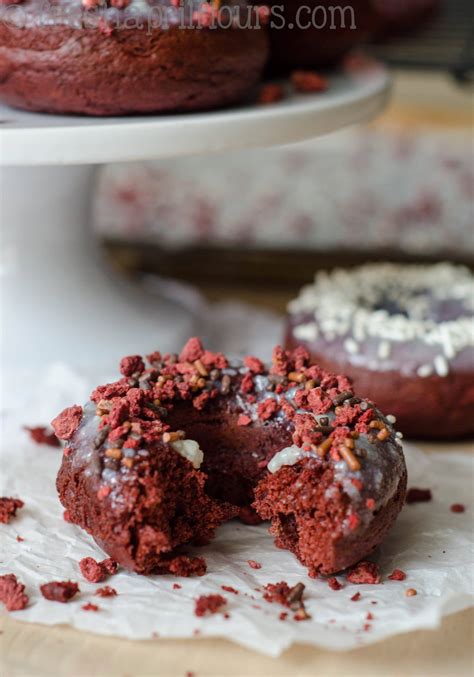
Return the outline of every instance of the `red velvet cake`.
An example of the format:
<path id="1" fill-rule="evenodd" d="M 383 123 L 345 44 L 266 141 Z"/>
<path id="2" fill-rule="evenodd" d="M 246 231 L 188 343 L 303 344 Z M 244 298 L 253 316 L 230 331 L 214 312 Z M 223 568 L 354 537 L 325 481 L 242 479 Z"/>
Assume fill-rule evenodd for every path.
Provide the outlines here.
<path id="1" fill-rule="evenodd" d="M 268 56 L 268 32 L 260 27 L 258 12 L 248 7 L 245 0 L 233 0 L 224 7 L 200 1 L 180 3 L 172 0 L 81 0 L 0 0 L 0 100 L 15 107 L 52 113 L 71 113 L 93 115 L 115 115 L 200 110 L 221 107 L 238 102 L 247 97 L 259 80 Z"/>
<path id="2" fill-rule="evenodd" d="M 351 379 L 358 393 L 373 400 L 382 410 L 394 415 L 401 432 L 411 437 L 438 439 L 468 436 L 474 434 L 474 277 L 468 269 L 445 263 L 434 265 L 373 264 L 350 270 L 338 270 L 317 275 L 314 284 L 303 288 L 298 298 L 290 303 L 286 334 L 286 346 L 292 349 L 301 344 L 309 351 L 315 361 L 327 370 L 346 373 Z"/>
<path id="3" fill-rule="evenodd" d="M 231 362 L 222 354 L 205 351 L 198 339 L 190 339 L 179 356 L 155 353 L 147 357 L 147 364 L 137 355 L 121 361 L 122 379 L 95 389 L 88 404 L 68 408 L 52 422 L 57 435 L 67 442 L 57 481 L 59 494 L 70 520 L 88 531 L 109 556 L 125 567 L 144 574 L 170 572 L 179 575 L 204 574 L 204 560 L 185 556 L 182 546 L 208 543 L 218 525 L 238 515 L 243 506 L 252 505 L 262 519 L 271 520 L 271 531 L 275 536 L 277 545 L 294 553 L 313 575 L 339 572 L 372 552 L 391 528 L 405 500 L 406 470 L 400 441 L 390 422 L 371 402 L 357 398 L 347 377 L 330 375 L 312 362 L 303 347 L 288 353 L 277 346 L 269 368 L 254 356 Z"/>

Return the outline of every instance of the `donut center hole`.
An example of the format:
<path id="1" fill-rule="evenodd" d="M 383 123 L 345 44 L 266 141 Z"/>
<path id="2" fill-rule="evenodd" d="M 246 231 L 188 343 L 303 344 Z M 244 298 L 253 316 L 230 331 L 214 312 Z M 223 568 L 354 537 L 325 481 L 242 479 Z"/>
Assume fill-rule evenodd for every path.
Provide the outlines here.
<path id="1" fill-rule="evenodd" d="M 380 292 L 379 296 L 371 303 L 367 298 L 361 297 L 357 300 L 359 305 L 371 311 L 385 311 L 391 316 L 397 315 L 416 320 L 423 321 L 444 322 L 453 321 L 466 314 L 466 310 L 462 302 L 456 299 L 436 299 L 428 288 L 410 289 L 405 289 L 401 287 L 395 287 Z"/>
<path id="2" fill-rule="evenodd" d="M 292 445 L 291 435 L 284 425 L 275 422 L 255 423 L 250 427 L 237 425 L 238 412 L 230 412 L 221 406 L 219 411 L 208 412 L 204 411 L 197 412 L 190 404 L 185 407 L 180 407 L 180 411 L 171 413 L 168 421 L 174 429 L 182 429 L 186 434 L 186 438 L 197 441 L 204 454 L 204 461 L 200 469 L 208 475 L 206 490 L 214 498 L 242 507 L 250 505 L 254 499 L 254 487 L 265 474 L 267 465 L 274 455 L 287 446 Z"/>

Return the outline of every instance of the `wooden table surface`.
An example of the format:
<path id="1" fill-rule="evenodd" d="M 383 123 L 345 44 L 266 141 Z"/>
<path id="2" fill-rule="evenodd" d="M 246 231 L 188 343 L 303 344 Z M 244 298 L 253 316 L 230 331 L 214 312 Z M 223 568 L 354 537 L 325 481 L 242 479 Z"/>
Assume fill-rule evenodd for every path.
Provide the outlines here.
<path id="1" fill-rule="evenodd" d="M 296 645 L 275 660 L 222 640 L 198 639 L 186 641 L 162 640 L 135 642 L 119 639 L 105 639 L 91 634 L 60 627 L 52 628 L 7 620 L 0 623 L 3 630 L 0 664 L 2 677 L 135 677 L 152 675 L 158 677 L 184 677 L 188 671 L 199 677 L 296 677 L 337 675 L 341 677 L 437 677 L 472 676 L 474 667 L 472 658 L 473 636 L 473 611 L 466 611 L 444 620 L 441 630 L 417 632 L 385 641 L 374 646 L 342 654 Z"/>
<path id="2" fill-rule="evenodd" d="M 257 676 L 296 676 L 319 675 L 396 677 L 409 676 L 472 677 L 474 673 L 474 613 L 472 609 L 446 618 L 439 630 L 418 632 L 400 636 L 366 648 L 339 654 L 299 645 L 293 647 L 276 660 L 266 657 L 223 640 L 197 639 L 187 641 L 165 640 L 134 642 L 112 638 L 104 638 L 65 627 L 49 627 L 21 622 L 5 616 L 0 619 L 0 677 L 94 677 L 137 677 L 143 675 L 166 677 L 184 676 L 191 671 L 196 677 Z M 413 129 L 431 127 L 468 130 L 472 123 L 472 103 L 467 93 L 455 88 L 446 77 L 413 73 L 397 77 L 393 104 L 376 124 L 379 129 L 385 126 L 399 126 Z M 243 300 L 261 303 L 269 307 L 282 307 L 281 302 L 261 293 L 253 295 L 246 289 L 239 295 Z M 443 446 L 425 445 L 426 449 L 434 453 Z M 222 298 L 222 294 L 212 293 L 212 298 Z M 234 287 L 232 297 L 240 297 Z M 464 444 L 461 449 L 473 448 Z"/>

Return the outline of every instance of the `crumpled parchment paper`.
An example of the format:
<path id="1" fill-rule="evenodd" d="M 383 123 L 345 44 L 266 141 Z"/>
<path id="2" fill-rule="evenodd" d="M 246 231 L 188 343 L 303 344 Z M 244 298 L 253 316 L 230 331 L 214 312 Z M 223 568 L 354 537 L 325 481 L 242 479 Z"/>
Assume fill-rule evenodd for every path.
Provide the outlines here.
<path id="1" fill-rule="evenodd" d="M 468 453 L 452 452 L 426 455 L 410 444 L 405 445 L 410 485 L 433 490 L 433 502 L 406 506 L 390 536 L 373 558 L 379 562 L 383 578 L 383 585 L 349 585 L 342 576 L 338 577 L 345 587 L 335 593 L 324 580 L 309 580 L 305 570 L 290 553 L 276 549 L 265 525 L 252 527 L 233 522 L 222 527 L 212 544 L 194 551 L 207 559 L 208 573 L 203 578 L 177 579 L 170 576 L 143 577 L 122 571 L 105 582 L 118 590 L 118 596 L 104 599 L 93 595 L 98 586 L 83 580 L 77 563 L 86 555 L 101 559 L 105 556 L 85 532 L 64 521 L 55 488 L 55 477 L 61 458 L 61 450 L 34 444 L 21 426 L 46 423 L 66 405 L 84 402 L 100 377 L 72 372 L 66 365 L 56 364 L 29 380 L 29 386 L 16 389 L 16 397 L 4 399 L 1 450 L 0 495 L 19 497 L 26 503 L 9 525 L 0 525 L 1 553 L 0 574 L 15 573 L 25 585 L 31 602 L 25 610 L 12 614 L 19 620 L 51 625 L 64 623 L 87 631 L 133 639 L 156 638 L 223 637 L 275 657 L 296 641 L 336 650 L 346 650 L 407 631 L 438 626 L 442 617 L 470 606 L 474 600 L 472 498 L 474 459 Z M 262 586 L 283 580 L 293 585 L 301 581 L 306 585 L 305 600 L 310 621 L 278 620 L 285 608 L 262 599 Z M 48 581 L 69 579 L 79 582 L 81 593 L 69 603 L 62 604 L 44 600 L 38 586 Z M 228 601 L 228 620 L 221 614 L 198 619 L 194 614 L 194 600 L 202 594 L 221 593 Z M 395 567 L 408 573 L 404 583 L 386 579 Z M 467 512 L 457 515 L 449 510 L 452 503 L 465 503 Z M 86 612 L 80 607 L 89 601 L 99 605 L 99 612 Z M 258 571 L 248 566 L 248 560 L 257 560 L 262 566 Z M 223 584 L 239 590 L 238 595 L 221 590 Z M 407 588 L 416 588 L 416 597 L 405 597 Z M 359 602 L 349 601 L 356 591 L 362 593 Z M 181 589 L 173 589 L 173 583 L 179 583 Z M 18 543 L 17 534 L 25 540 Z"/>

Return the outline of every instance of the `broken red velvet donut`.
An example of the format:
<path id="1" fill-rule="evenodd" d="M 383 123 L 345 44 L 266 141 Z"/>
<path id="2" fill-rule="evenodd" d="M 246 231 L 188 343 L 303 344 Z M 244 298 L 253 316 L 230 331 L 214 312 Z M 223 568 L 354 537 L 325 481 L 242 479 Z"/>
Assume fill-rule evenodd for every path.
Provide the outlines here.
<path id="1" fill-rule="evenodd" d="M 144 362 L 138 355 L 121 360 L 122 379 L 96 388 L 79 418 L 77 405 L 66 410 L 53 422 L 54 429 L 66 431 L 68 441 L 57 480 L 60 499 L 72 522 L 87 530 L 115 562 L 143 574 L 202 575 L 205 571 L 204 559 L 188 557 L 181 549 L 189 544 L 206 545 L 221 523 L 237 516 L 251 505 L 261 519 L 269 521 L 278 546 L 292 551 L 313 575 L 334 573 L 349 567 L 373 551 L 392 526 L 405 500 L 406 469 L 401 445 L 390 422 L 372 403 L 355 396 L 347 377 L 329 374 L 313 363 L 302 347 L 290 353 L 276 347 L 269 367 L 255 358 L 229 362 L 223 354 L 206 351 L 197 338 L 190 339 L 179 356 L 154 353 Z M 238 425 L 242 415 L 249 419 L 247 426 Z"/>
<path id="2" fill-rule="evenodd" d="M 16 107 L 34 111 L 102 116 L 142 113 L 182 112 L 213 109 L 237 103 L 248 97 L 259 81 L 269 53 L 268 37 L 256 10 L 248 6 L 246 0 L 233 0 L 221 7 L 219 2 L 164 0 L 24 0 L 13 12 L 8 0 L 0 0 L 0 101 Z"/>

